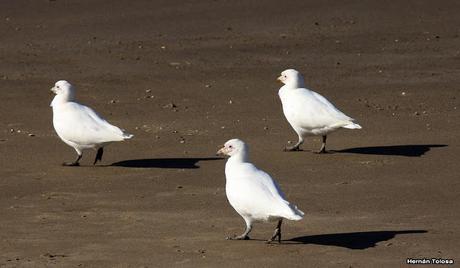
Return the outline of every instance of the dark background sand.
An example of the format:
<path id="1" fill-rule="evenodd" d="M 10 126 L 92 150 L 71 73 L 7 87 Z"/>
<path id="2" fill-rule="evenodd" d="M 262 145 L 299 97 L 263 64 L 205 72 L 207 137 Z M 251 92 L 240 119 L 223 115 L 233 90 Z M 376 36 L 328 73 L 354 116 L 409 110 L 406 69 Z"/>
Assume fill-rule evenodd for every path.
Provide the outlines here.
<path id="1" fill-rule="evenodd" d="M 408 257 L 438 257 L 459 259 L 460 202 L 459 161 L 460 1 L 251 1 L 44 1 L 6 1 L 0 1 L 0 161 L 0 266 L 123 267 L 187 266 L 264 267 L 270 266 L 327 267 L 403 267 Z M 303 221 L 285 223 L 283 245 L 262 243 L 271 235 L 274 224 L 259 224 L 253 229 L 251 241 L 225 241 L 227 235 L 243 232 L 244 223 L 228 204 L 225 195 L 224 160 L 213 159 L 217 147 L 235 136 L 250 144 L 252 161 L 278 180 L 290 200 L 307 213 Z M 321 146 L 318 137 L 307 140 L 303 152 L 283 153 L 282 148 L 297 137 L 284 118 L 277 95 L 276 76 L 290 66 L 303 72 L 308 86 L 326 96 L 344 112 L 356 118 L 363 127 L 361 131 L 341 131 L 329 136 L 328 149 L 336 151 L 326 155 L 311 154 Z M 136 135 L 132 141 L 107 146 L 102 164 L 93 168 L 94 151 L 85 154 L 80 168 L 61 167 L 60 162 L 74 160 L 75 152 L 58 139 L 53 129 L 50 88 L 58 79 L 67 79 L 76 86 L 79 101 L 94 108 L 111 122 Z"/>

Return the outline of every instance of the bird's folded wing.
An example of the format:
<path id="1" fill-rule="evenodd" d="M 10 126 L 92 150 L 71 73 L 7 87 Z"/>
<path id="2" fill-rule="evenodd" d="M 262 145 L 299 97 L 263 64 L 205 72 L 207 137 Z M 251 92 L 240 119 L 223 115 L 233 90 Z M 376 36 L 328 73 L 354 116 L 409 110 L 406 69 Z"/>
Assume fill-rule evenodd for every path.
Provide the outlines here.
<path id="1" fill-rule="evenodd" d="M 285 200 L 284 194 L 281 190 L 277 183 L 272 179 L 270 175 L 251 164 L 249 164 L 244 176 L 246 177 L 245 181 L 247 182 L 248 193 L 250 193 L 251 200 L 252 206 L 254 210 L 264 210 L 265 213 L 271 214 L 279 216 L 285 213 L 290 213 L 290 209 L 289 202 Z"/>
<path id="2" fill-rule="evenodd" d="M 346 115 L 338 109 L 330 102 L 324 97 L 321 95 L 313 91 L 312 92 L 313 96 L 321 103 L 326 107 L 328 107 L 324 109 L 332 116 L 342 121 L 353 121 L 354 119 Z"/>
<path id="3" fill-rule="evenodd" d="M 78 144 L 96 144 L 123 140 L 123 132 L 117 127 L 112 125 L 95 113 L 91 108 L 75 103 L 73 103 L 67 107 L 62 111 L 62 115 L 57 116 L 57 124 L 61 134 L 63 135 L 65 139 Z"/>
<path id="4" fill-rule="evenodd" d="M 294 96 L 289 104 L 290 106 L 288 109 L 292 112 L 291 121 L 300 127 L 307 129 L 311 129 L 329 127 L 340 127 L 347 124 L 353 120 L 353 119 L 344 114 L 325 98 L 318 93 L 304 89 L 300 89 Z"/>

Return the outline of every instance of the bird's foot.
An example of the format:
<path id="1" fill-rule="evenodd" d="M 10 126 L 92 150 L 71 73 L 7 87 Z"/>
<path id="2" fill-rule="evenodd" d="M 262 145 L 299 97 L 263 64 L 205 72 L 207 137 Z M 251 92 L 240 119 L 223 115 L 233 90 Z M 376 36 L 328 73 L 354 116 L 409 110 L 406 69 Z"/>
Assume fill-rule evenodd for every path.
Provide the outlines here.
<path id="1" fill-rule="evenodd" d="M 318 151 L 314 153 L 319 154 L 326 154 L 330 152 L 325 150 L 327 149 L 323 148 Z"/>
<path id="2" fill-rule="evenodd" d="M 327 136 L 323 135 L 325 136 L 322 136 L 322 145 L 320 149 L 320 150 L 316 153 L 321 154 L 327 153 L 326 148 L 326 142 Z"/>
<path id="3" fill-rule="evenodd" d="M 242 235 L 238 236 L 234 235 L 233 237 L 230 236 L 226 237 L 226 240 L 248 240 L 251 238 L 247 235 Z"/>
<path id="4" fill-rule="evenodd" d="M 272 237 L 265 243 L 269 244 L 275 240 L 277 237 L 278 243 L 281 243 L 281 232 L 280 228 L 276 228 L 274 233 Z"/>
<path id="5" fill-rule="evenodd" d="M 61 166 L 80 166 L 79 162 L 65 162 L 61 164 L 63 165 Z"/>
<path id="6" fill-rule="evenodd" d="M 296 145 L 294 146 L 286 146 L 284 149 L 285 152 L 296 151 L 301 151 L 300 146 Z"/>

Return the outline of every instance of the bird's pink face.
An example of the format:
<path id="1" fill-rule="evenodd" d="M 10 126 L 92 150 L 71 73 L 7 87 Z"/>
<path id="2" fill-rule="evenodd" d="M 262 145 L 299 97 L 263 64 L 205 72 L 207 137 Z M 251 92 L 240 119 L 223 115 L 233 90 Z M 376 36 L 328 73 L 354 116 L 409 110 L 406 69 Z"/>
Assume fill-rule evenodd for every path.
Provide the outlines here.
<path id="1" fill-rule="evenodd" d="M 57 82 L 56 81 L 55 86 L 50 89 L 51 91 L 52 92 L 57 95 L 62 94 L 70 94 L 68 93 L 72 90 L 71 86 L 72 87 L 68 82 L 64 80 L 61 80 Z"/>
<path id="2" fill-rule="evenodd" d="M 222 147 L 222 148 L 217 151 L 217 155 L 228 156 L 229 156 L 233 155 L 236 150 L 235 146 L 232 144 L 228 142 Z"/>
<path id="3" fill-rule="evenodd" d="M 286 82 L 288 78 L 286 73 L 284 71 L 277 79 L 277 81 L 282 82 L 280 83 L 286 84 Z"/>
<path id="4" fill-rule="evenodd" d="M 222 148 L 218 150 L 217 155 L 230 156 L 232 156 L 240 152 L 245 150 L 245 146 L 244 142 L 238 139 L 232 139 L 228 141 L 227 141 Z"/>
<path id="5" fill-rule="evenodd" d="M 298 87 L 303 86 L 303 84 L 304 84 L 302 75 L 296 70 L 294 69 L 288 69 L 281 72 L 281 74 L 277 79 L 277 80 L 286 85 L 290 85 Z"/>

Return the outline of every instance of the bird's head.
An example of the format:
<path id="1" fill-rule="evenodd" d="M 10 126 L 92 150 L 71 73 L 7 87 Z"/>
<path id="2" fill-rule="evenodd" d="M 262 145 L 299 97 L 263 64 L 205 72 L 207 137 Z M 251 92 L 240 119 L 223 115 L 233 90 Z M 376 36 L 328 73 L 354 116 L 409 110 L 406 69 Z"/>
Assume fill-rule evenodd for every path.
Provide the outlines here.
<path id="1" fill-rule="evenodd" d="M 61 102 L 71 101 L 74 99 L 74 95 L 75 89 L 70 83 L 65 80 L 60 80 L 55 83 L 55 85 L 50 90 L 53 92 L 60 101 Z"/>
<path id="2" fill-rule="evenodd" d="M 284 70 L 281 74 L 277 79 L 277 80 L 286 85 L 291 86 L 296 88 L 303 87 L 304 87 L 304 81 L 303 77 L 297 70 L 293 69 L 286 69 L 288 70 Z"/>
<path id="3" fill-rule="evenodd" d="M 55 83 L 55 86 L 50 89 L 54 94 L 59 95 L 66 95 L 71 94 L 74 92 L 74 88 L 68 81 L 64 80 L 60 80 Z"/>
<path id="4" fill-rule="evenodd" d="M 241 140 L 237 139 L 232 139 L 227 141 L 224 145 L 217 153 L 217 155 L 221 155 L 228 156 L 233 157 L 231 156 L 239 155 L 243 156 L 245 159 L 248 152 L 248 148 L 246 144 Z"/>

